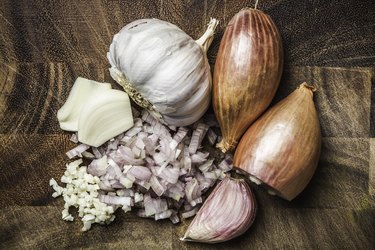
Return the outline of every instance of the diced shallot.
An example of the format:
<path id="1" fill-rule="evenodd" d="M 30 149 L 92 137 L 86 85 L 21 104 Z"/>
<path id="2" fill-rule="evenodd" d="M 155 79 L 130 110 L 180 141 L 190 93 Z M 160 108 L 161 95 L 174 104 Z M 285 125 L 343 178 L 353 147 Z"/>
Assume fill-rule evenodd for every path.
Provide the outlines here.
<path id="1" fill-rule="evenodd" d="M 173 212 L 171 211 L 173 210 L 168 210 L 155 214 L 155 220 L 165 219 L 170 218 Z"/>
<path id="2" fill-rule="evenodd" d="M 204 138 L 209 127 L 205 124 L 201 123 L 199 123 L 197 127 L 193 132 L 193 133 L 189 146 L 189 152 L 192 154 L 194 154 L 197 150 L 203 139 Z"/>
<path id="3" fill-rule="evenodd" d="M 181 214 L 184 219 L 189 218 L 193 216 L 197 213 L 198 209 L 196 206 L 195 208 L 189 211 L 185 212 Z"/>
<path id="4" fill-rule="evenodd" d="M 207 172 L 210 168 L 212 165 L 214 160 L 212 158 L 211 160 L 207 160 L 206 162 L 199 166 L 199 169 L 203 172 Z"/>
<path id="5" fill-rule="evenodd" d="M 179 169 L 175 167 L 167 167 L 169 168 L 164 168 L 158 175 L 160 178 L 165 180 L 169 183 L 173 184 L 177 183 L 178 179 L 179 179 L 179 175 L 180 169 Z"/>
<path id="6" fill-rule="evenodd" d="M 154 199 L 148 194 L 144 196 L 144 203 L 146 215 L 147 216 L 153 215 L 168 210 L 168 206 L 166 200 L 164 199 L 158 198 Z"/>
<path id="7" fill-rule="evenodd" d="M 174 214 L 173 212 L 170 218 L 169 218 L 173 224 L 176 224 L 180 221 L 178 216 L 176 211 Z"/>
<path id="8" fill-rule="evenodd" d="M 60 180 L 68 185 L 77 185 L 78 190 L 89 188 L 95 191 L 98 201 L 102 202 L 114 211 L 119 208 L 126 212 L 136 207 L 138 216 L 152 218 L 156 220 L 169 218 L 174 224 L 180 221 L 178 213 L 184 207 L 183 218 L 188 218 L 195 215 L 198 209 L 198 205 L 204 201 L 202 194 L 215 184 L 217 179 L 222 179 L 226 172 L 232 169 L 232 158 L 228 155 L 216 166 L 213 159 L 209 159 L 209 153 L 201 151 L 201 143 L 204 137 L 211 146 L 217 141 L 217 136 L 209 126 L 201 122 L 197 122 L 192 129 L 187 127 L 166 127 L 146 111 L 142 111 L 141 118 L 137 110 L 133 108 L 134 120 L 134 126 L 124 133 L 120 134 L 101 146 L 96 148 L 81 144 L 71 150 L 67 154 L 69 158 L 78 157 L 84 157 L 92 160 L 88 167 L 81 167 L 79 170 L 86 182 L 91 183 L 98 182 L 93 186 L 81 183 L 66 174 Z M 86 214 L 81 208 L 78 212 L 84 222 L 84 229 L 87 230 L 98 218 Z M 82 158 L 78 162 L 69 164 L 66 173 L 76 173 L 78 165 L 82 163 Z M 55 182 L 51 180 L 51 185 L 55 190 L 53 197 L 61 195 L 63 191 Z M 76 196 L 66 198 L 66 204 L 75 204 Z M 74 218 L 64 209 L 63 216 L 66 221 Z M 106 217 L 106 222 L 112 221 L 115 216 Z M 217 125 L 216 121 L 210 122 Z"/>
<path id="9" fill-rule="evenodd" d="M 93 160 L 89 165 L 87 171 L 94 176 L 101 176 L 105 174 L 108 166 L 107 160 L 107 156 L 106 155 L 98 159 Z"/>
<path id="10" fill-rule="evenodd" d="M 72 149 L 67 152 L 66 155 L 67 155 L 69 159 L 71 159 L 77 156 L 81 157 L 82 156 L 81 154 L 85 151 L 90 148 L 90 146 L 86 144 L 81 144 Z"/>
<path id="11" fill-rule="evenodd" d="M 167 188 L 163 186 L 159 180 L 154 174 L 150 179 L 150 181 L 149 181 L 151 185 L 152 190 L 159 196 L 162 196 L 166 189 Z"/>
<path id="12" fill-rule="evenodd" d="M 224 171 L 226 172 L 232 169 L 233 167 L 233 163 L 232 156 L 230 155 L 226 155 L 224 159 L 219 163 L 218 167 Z"/>
<path id="13" fill-rule="evenodd" d="M 197 179 L 193 178 L 191 181 L 187 182 L 185 189 L 186 200 L 190 203 L 194 201 L 196 199 L 201 196 L 201 193 Z"/>
<path id="14" fill-rule="evenodd" d="M 152 174 L 149 168 L 143 166 L 139 166 L 135 165 L 133 166 L 126 172 L 132 175 L 136 178 L 140 180 L 149 181 L 150 179 Z"/>
<path id="15" fill-rule="evenodd" d="M 79 142 L 78 138 L 78 134 L 77 133 L 73 133 L 70 138 L 70 142 L 71 141 L 75 143 L 78 143 Z"/>
<path id="16" fill-rule="evenodd" d="M 131 206 L 132 202 L 130 197 L 122 197 L 106 195 L 100 195 L 99 198 L 100 201 L 109 205 L 114 205 Z"/>
<path id="17" fill-rule="evenodd" d="M 210 128 L 209 130 L 208 128 L 207 135 L 207 140 L 212 147 L 216 142 L 217 140 L 217 136 L 218 137 L 214 131 Z"/>

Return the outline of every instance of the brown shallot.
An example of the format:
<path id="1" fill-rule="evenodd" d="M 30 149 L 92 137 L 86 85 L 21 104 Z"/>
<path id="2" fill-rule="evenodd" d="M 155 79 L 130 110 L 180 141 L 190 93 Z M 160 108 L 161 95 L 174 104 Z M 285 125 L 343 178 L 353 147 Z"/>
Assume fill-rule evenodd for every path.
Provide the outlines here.
<path id="1" fill-rule="evenodd" d="M 275 193 L 284 199 L 291 200 L 295 198 L 306 186 L 312 177 L 318 164 L 321 146 L 321 135 L 319 121 L 313 100 L 313 92 L 315 88 L 303 82 L 297 89 L 284 99 L 271 108 L 256 121 L 247 131 L 242 138 L 236 150 L 234 158 L 234 166 L 243 170 L 251 176 L 250 179 L 258 184 L 264 184 L 269 188 L 271 193 Z"/>
<path id="2" fill-rule="evenodd" d="M 281 76 L 283 63 L 283 55 L 281 39 L 276 26 L 270 17 L 261 11 L 256 9 L 246 8 L 237 13 L 229 23 L 223 36 L 215 63 L 213 85 L 213 107 L 221 129 L 222 135 L 222 139 L 217 146 L 224 152 L 235 148 L 240 138 L 246 130 L 255 120 L 258 116 L 262 114 L 269 105 L 278 87 Z"/>

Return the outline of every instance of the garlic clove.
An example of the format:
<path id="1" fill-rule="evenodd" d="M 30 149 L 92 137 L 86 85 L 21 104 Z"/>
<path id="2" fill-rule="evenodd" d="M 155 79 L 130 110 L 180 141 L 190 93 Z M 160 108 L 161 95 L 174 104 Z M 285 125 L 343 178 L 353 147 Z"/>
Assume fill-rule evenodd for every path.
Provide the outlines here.
<path id="1" fill-rule="evenodd" d="M 236 179 L 226 176 L 216 187 L 207 199 L 188 228 L 183 238 L 180 239 L 183 241 L 192 241 L 208 243 L 217 243 L 226 241 L 234 238 L 242 234 L 250 227 L 254 220 L 256 215 L 257 206 L 255 198 L 248 184 L 242 179 Z"/>
<path id="2" fill-rule="evenodd" d="M 116 136 L 132 127 L 134 125 L 130 101 L 128 95 L 123 91 L 111 89 L 103 91 L 87 102 L 81 112 L 78 124 L 78 140 L 83 143 L 87 144 L 91 146 L 97 147 Z"/>
<path id="3" fill-rule="evenodd" d="M 86 102 L 98 93 L 105 90 L 111 89 L 111 85 L 108 83 L 102 83 L 80 77 L 78 77 L 75 82 L 64 105 L 57 111 L 57 116 L 61 129 L 68 131 L 78 131 L 78 122 L 80 114 Z"/>
<path id="4" fill-rule="evenodd" d="M 317 167 L 319 159 L 321 147 L 321 134 L 319 121 L 313 100 L 313 93 L 315 89 L 306 83 L 302 83 L 295 91 L 265 112 L 246 132 L 242 137 L 234 156 L 234 166 L 237 167 L 250 175 L 250 180 L 267 187 L 271 192 L 289 201 L 295 198 L 307 185 L 311 179 Z"/>

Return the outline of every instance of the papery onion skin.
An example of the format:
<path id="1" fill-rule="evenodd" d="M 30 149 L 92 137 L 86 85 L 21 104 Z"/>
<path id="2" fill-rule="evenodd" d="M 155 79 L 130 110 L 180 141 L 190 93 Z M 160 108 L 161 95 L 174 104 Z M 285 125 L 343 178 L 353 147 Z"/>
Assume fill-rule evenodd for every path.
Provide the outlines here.
<path id="1" fill-rule="evenodd" d="M 265 113 L 251 126 L 243 136 L 236 150 L 234 158 L 234 166 L 243 170 L 252 176 L 257 178 L 269 187 L 278 195 L 283 198 L 289 200 L 293 199 L 305 188 L 315 172 L 319 159 L 321 147 L 321 134 L 319 121 L 313 100 L 313 87 L 303 83 L 296 90 Z"/>
<path id="2" fill-rule="evenodd" d="M 269 16 L 259 10 L 247 8 L 243 9 L 232 18 L 227 27 L 221 42 L 214 68 L 213 89 L 213 107 L 221 129 L 223 138 L 218 147 L 224 152 L 235 148 L 240 138 L 246 130 L 255 120 L 258 116 L 262 114 L 269 105 L 276 92 L 281 78 L 283 63 L 283 52 L 281 38 L 276 26 Z"/>
<path id="3" fill-rule="evenodd" d="M 257 205 L 255 197 L 246 181 L 242 179 L 236 179 L 226 176 L 215 188 L 205 202 L 188 228 L 184 236 L 181 240 L 186 241 L 193 241 L 207 243 L 218 243 L 230 240 L 243 234 L 252 224 L 255 219 L 257 209 Z"/>

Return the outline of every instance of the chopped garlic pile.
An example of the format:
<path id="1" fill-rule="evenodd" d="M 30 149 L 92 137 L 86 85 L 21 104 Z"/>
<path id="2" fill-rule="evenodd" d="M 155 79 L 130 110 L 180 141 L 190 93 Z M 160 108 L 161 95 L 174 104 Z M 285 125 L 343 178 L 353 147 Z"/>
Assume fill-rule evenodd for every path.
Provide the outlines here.
<path id="1" fill-rule="evenodd" d="M 114 220 L 114 208 L 100 201 L 98 195 L 100 179 L 97 177 L 87 173 L 87 166 L 79 166 L 82 162 L 82 158 L 75 161 L 67 164 L 67 169 L 61 178 L 61 182 L 66 184 L 65 188 L 58 185 L 56 181 L 52 178 L 49 183 L 55 191 L 52 195 L 54 197 L 63 196 L 65 202 L 64 209 L 62 212 L 62 219 L 69 221 L 73 221 L 74 219 L 72 215 L 68 211 L 70 207 L 74 207 L 78 208 L 78 215 L 81 217 L 84 224 L 82 231 L 88 231 L 93 223 L 107 224 Z"/>

